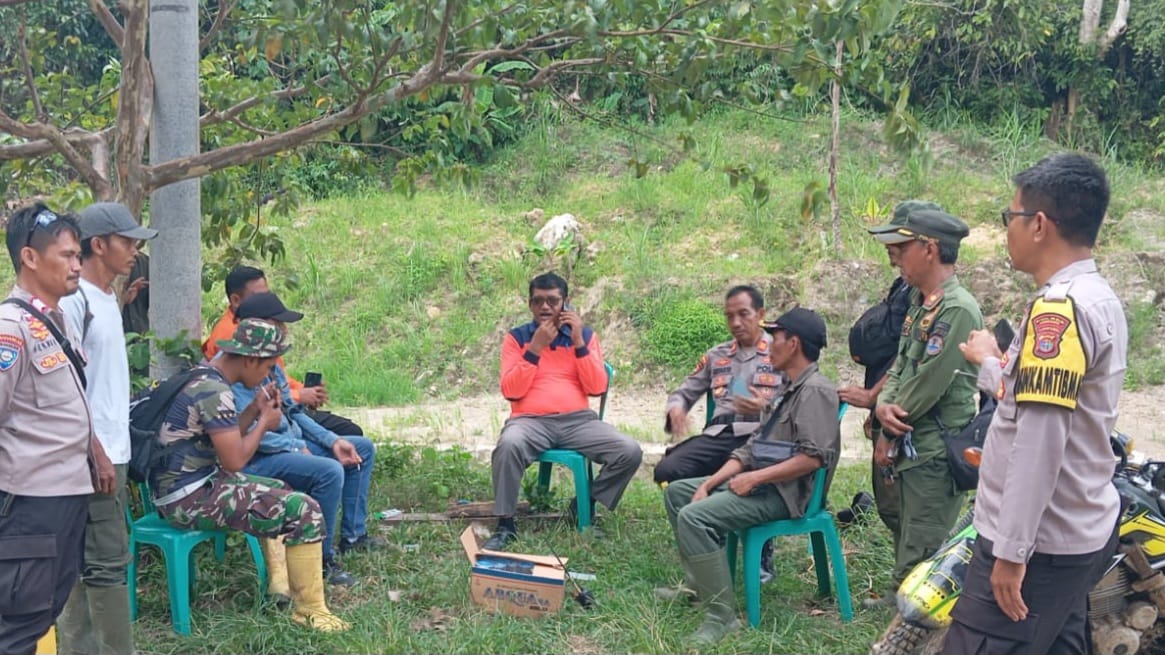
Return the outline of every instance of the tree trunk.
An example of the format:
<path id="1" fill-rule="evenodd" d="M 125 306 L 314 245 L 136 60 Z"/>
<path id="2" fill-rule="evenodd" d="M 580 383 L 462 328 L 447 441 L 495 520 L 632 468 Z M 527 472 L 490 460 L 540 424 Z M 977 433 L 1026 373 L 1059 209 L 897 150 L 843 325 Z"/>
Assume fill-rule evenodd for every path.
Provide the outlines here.
<path id="1" fill-rule="evenodd" d="M 189 339 L 199 339 L 201 332 L 201 219 L 199 178 L 193 178 L 155 189 L 150 198 L 150 224 L 161 233 L 151 244 L 150 272 L 151 286 L 149 316 L 151 328 L 161 338 L 173 338 L 184 334 Z M 149 48 L 150 60 L 156 72 L 154 107 L 149 143 L 151 165 L 197 154 L 199 149 L 199 67 L 198 0 L 168 0 L 166 4 L 153 5 L 149 17 Z M 155 347 L 156 362 L 150 373 L 159 380 L 177 371 L 181 362 L 157 352 Z M 129 182 L 142 184 L 140 179 Z"/>
<path id="2" fill-rule="evenodd" d="M 835 76 L 831 83 L 831 99 L 832 133 L 829 163 L 829 195 L 831 207 L 831 218 L 833 234 L 833 249 L 836 256 L 841 256 L 842 244 L 840 206 L 837 193 L 837 172 L 840 148 L 840 106 L 843 42 L 839 40 L 836 44 L 836 59 Z"/>

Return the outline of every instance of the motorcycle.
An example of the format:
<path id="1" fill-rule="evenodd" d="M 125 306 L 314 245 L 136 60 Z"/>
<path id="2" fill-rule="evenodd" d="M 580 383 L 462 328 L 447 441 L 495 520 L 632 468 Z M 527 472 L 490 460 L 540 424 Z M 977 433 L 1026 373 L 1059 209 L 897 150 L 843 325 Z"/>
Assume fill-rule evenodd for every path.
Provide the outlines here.
<path id="1" fill-rule="evenodd" d="M 1165 461 L 1147 461 L 1133 451 L 1131 438 L 1115 431 L 1110 440 L 1116 459 L 1113 481 L 1121 497 L 1120 545 L 1105 575 L 1089 593 L 1089 620 L 1095 655 L 1129 655 L 1140 652 L 1165 652 L 1165 556 Z M 870 649 L 870 655 L 933 655 L 940 651 L 947 628 L 951 621 L 950 613 L 959 597 L 977 533 L 972 523 L 974 509 L 973 504 L 957 522 L 948 541 L 931 557 L 916 566 L 899 587 L 896 598 L 898 612 L 882 636 Z M 979 453 L 971 452 L 966 455 L 974 465 Z"/>

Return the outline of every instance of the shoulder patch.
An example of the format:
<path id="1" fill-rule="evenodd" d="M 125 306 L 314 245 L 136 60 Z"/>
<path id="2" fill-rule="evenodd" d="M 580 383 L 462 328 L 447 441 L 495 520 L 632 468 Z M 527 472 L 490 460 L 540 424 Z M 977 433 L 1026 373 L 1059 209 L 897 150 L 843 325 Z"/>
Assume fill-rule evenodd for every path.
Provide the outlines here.
<path id="1" fill-rule="evenodd" d="M 699 361 L 696 366 L 693 370 L 691 374 L 695 374 L 703 370 L 707 364 L 708 360 L 708 356 L 705 354 Z"/>
<path id="2" fill-rule="evenodd" d="M 0 372 L 8 370 L 15 366 L 19 359 L 24 346 L 24 341 L 19 336 L 8 334 L 0 334 Z"/>
<path id="3" fill-rule="evenodd" d="M 1070 299 L 1063 301 L 1050 301 L 1040 298 L 1033 305 L 1018 360 L 1018 369 L 1014 392 L 1016 402 L 1039 402 L 1075 410 L 1082 380 L 1086 372 L 1087 363 L 1076 320 L 1074 303 Z"/>
<path id="4" fill-rule="evenodd" d="M 927 356 L 936 356 L 941 353 L 944 345 L 944 336 L 939 334 L 933 334 L 927 342 L 925 350 Z"/>

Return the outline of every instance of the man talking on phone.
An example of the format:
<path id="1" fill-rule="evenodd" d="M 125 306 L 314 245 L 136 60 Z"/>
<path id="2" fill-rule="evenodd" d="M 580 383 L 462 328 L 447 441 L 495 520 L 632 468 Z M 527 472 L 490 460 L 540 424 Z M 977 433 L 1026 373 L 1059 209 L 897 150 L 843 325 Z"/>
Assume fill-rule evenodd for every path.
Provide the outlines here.
<path id="1" fill-rule="evenodd" d="M 609 383 L 598 338 L 568 303 L 568 283 L 555 273 L 545 273 L 530 280 L 528 305 L 533 320 L 509 331 L 503 341 L 500 389 L 511 404 L 511 414 L 504 425 L 491 457 L 496 514 L 501 517 L 496 530 L 484 548 L 501 551 L 518 537 L 514 516 L 524 470 L 545 451 L 554 448 L 576 450 L 603 467 L 593 484 L 591 499 L 575 499 L 574 503 L 599 501 L 613 511 L 639 466 L 643 454 L 638 443 L 601 420 L 590 407 L 588 397 L 604 394 Z"/>

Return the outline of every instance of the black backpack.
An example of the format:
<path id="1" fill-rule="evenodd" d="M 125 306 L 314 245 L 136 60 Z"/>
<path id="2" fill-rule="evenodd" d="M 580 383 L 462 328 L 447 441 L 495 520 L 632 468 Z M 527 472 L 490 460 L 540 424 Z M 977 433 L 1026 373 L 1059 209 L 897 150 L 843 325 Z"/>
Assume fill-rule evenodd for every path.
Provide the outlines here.
<path id="1" fill-rule="evenodd" d="M 885 299 L 865 311 L 852 327 L 849 334 L 850 353 L 853 360 L 871 371 L 881 371 L 888 368 L 897 354 L 902 326 L 909 308 L 909 302 L 911 287 L 900 277 L 894 281 Z M 881 377 L 881 373 L 874 378 Z"/>
<path id="2" fill-rule="evenodd" d="M 132 399 L 130 405 L 130 427 L 131 455 L 128 465 L 128 478 L 138 482 L 148 482 L 151 471 L 161 462 L 169 450 L 171 446 L 162 446 L 157 439 L 163 422 L 177 395 L 191 382 L 206 376 L 210 372 L 207 367 L 196 367 L 180 372 L 161 382 L 143 390 Z"/>
<path id="3" fill-rule="evenodd" d="M 977 413 L 967 425 L 957 432 L 948 431 L 933 408 L 930 414 L 938 425 L 942 434 L 946 450 L 949 471 L 960 491 L 976 490 L 979 478 L 979 469 L 965 460 L 964 451 L 971 447 L 983 448 L 986 435 L 997 406 L 995 398 L 989 397 L 983 400 Z"/>

